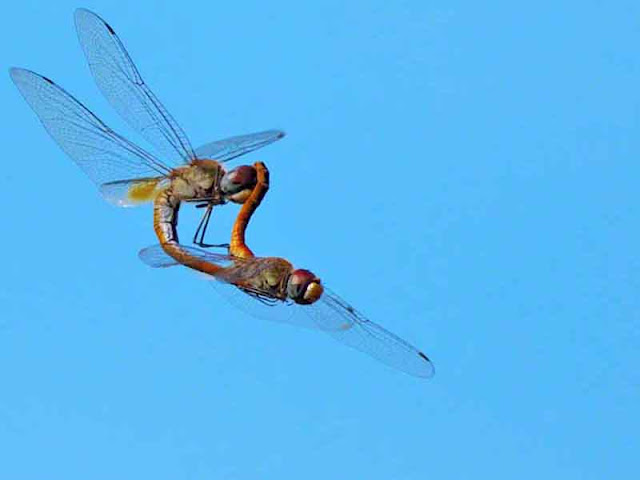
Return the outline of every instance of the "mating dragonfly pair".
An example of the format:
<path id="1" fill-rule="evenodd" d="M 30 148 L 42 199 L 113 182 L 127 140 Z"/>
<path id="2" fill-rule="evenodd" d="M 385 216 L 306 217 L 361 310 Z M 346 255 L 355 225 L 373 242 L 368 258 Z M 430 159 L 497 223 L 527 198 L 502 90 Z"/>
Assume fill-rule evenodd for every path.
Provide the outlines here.
<path id="1" fill-rule="evenodd" d="M 147 265 L 158 268 L 183 265 L 214 277 L 233 302 L 257 316 L 322 330 L 338 340 L 406 373 L 422 377 L 431 377 L 435 370 L 426 355 L 402 339 L 369 320 L 331 291 L 309 270 L 295 268 L 286 259 L 275 257 L 256 257 L 245 243 L 245 233 L 250 220 L 269 188 L 269 173 L 263 162 L 226 169 L 226 162 L 265 146 L 283 137 L 283 131 L 271 130 L 219 140 L 193 149 L 185 133 L 145 83 L 121 41 L 111 26 L 94 13 L 79 8 L 75 13 L 75 22 L 79 40 L 96 83 L 104 96 L 122 118 L 157 150 L 157 156 L 136 145 L 110 128 L 76 99 L 48 78 L 25 69 L 11 68 L 10 76 L 49 134 L 94 182 L 108 201 L 120 206 L 129 206 L 153 201 L 154 229 L 160 244 L 142 250 L 138 255 Z M 178 212 L 182 202 L 190 202 L 206 208 L 192 242 L 200 247 L 208 247 L 204 240 L 213 207 L 231 202 L 242 205 L 233 226 L 227 255 L 218 254 L 199 248 L 182 245 L 178 237 Z"/>

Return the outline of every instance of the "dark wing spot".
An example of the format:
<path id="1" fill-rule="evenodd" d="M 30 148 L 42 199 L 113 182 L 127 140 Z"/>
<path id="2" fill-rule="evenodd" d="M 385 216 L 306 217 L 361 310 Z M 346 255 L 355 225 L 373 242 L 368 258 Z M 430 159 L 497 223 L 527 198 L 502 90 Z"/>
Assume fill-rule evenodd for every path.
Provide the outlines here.
<path id="1" fill-rule="evenodd" d="M 50 79 L 44 76 L 42 76 L 43 79 L 50 84 L 55 85 L 55 83 Z"/>
<path id="2" fill-rule="evenodd" d="M 115 35 L 115 32 L 111 26 L 106 22 L 104 22 L 104 23 L 106 27 L 110 33 L 110 34 Z"/>
<path id="3" fill-rule="evenodd" d="M 418 355 L 425 360 L 429 362 L 430 362 L 429 358 L 423 353 L 422 352 L 418 352 Z"/>

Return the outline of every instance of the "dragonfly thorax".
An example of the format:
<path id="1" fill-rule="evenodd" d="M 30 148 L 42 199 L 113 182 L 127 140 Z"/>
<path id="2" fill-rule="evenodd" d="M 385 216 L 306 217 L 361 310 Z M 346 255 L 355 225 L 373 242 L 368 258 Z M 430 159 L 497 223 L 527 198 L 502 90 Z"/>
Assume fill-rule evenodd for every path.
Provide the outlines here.
<path id="1" fill-rule="evenodd" d="M 287 282 L 292 270 L 292 265 L 284 259 L 277 257 L 263 257 L 261 258 L 254 258 L 250 261 L 226 268 L 224 273 L 219 276 L 229 282 L 235 284 L 244 290 L 280 300 L 287 300 Z"/>
<path id="2" fill-rule="evenodd" d="M 185 167 L 175 170 L 173 175 L 172 182 L 173 194 L 184 200 L 213 199 L 219 196 L 216 191 L 218 187 L 220 177 L 224 174 L 224 170 L 217 162 L 205 163 L 205 161 L 200 161 Z"/>

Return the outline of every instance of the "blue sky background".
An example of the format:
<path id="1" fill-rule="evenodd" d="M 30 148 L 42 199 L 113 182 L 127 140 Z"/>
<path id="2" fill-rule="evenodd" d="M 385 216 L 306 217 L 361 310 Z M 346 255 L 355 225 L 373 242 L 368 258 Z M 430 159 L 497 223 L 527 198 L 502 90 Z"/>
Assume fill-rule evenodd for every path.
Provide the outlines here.
<path id="1" fill-rule="evenodd" d="M 0 184 L 4 196 L 0 288 L 0 479 L 383 479 L 546 478 L 579 479 L 630 478 L 640 469 L 638 317 L 640 285 L 638 183 L 640 175 L 640 4 L 631 1 L 533 2 L 307 2 L 238 0 L 233 2 L 15 2 L 2 8 L 0 50 L 5 67 L 22 66 L 47 75 L 70 91 L 113 127 L 143 144 L 115 115 L 94 85 L 76 39 L 72 15 L 78 5 L 95 10 L 114 26 L 151 87 L 198 145 L 225 136 L 269 128 L 284 128 L 289 136 L 245 161 L 263 160 L 271 167 L 271 190 L 249 231 L 248 242 L 259 255 L 282 255 L 320 275 L 325 282 L 374 320 L 424 349 L 436 365 L 436 377 L 426 382 L 390 369 L 317 333 L 252 319 L 227 304 L 204 281 L 186 270 L 153 271 L 137 260 L 137 250 L 154 242 L 150 207 L 122 211 L 105 203 L 89 180 L 50 140 L 7 76 L 1 83 L 4 160 Z M 215 211 L 211 240 L 226 240 L 236 206 Z M 181 220 L 184 241 L 190 238 L 197 216 L 187 207 Z"/>

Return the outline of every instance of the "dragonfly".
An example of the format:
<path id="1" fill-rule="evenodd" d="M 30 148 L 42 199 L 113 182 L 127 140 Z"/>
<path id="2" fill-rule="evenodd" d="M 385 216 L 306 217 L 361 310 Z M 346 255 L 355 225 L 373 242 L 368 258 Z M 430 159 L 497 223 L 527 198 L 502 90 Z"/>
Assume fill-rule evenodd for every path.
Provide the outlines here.
<path id="1" fill-rule="evenodd" d="M 153 154 L 132 142 L 109 127 L 79 101 L 47 77 L 22 68 L 10 68 L 10 77 L 52 138 L 98 187 L 107 202 L 126 207 L 154 201 L 154 228 L 161 243 L 178 241 L 176 225 L 180 202 L 195 202 L 197 207 L 206 208 L 192 241 L 201 246 L 217 246 L 204 242 L 213 207 L 229 202 L 242 204 L 249 196 L 257 181 L 256 166 L 244 165 L 228 170 L 225 163 L 273 143 L 285 135 L 283 131 L 274 129 L 231 137 L 208 143 L 194 149 L 185 133 L 144 81 L 130 56 L 112 27 L 95 13 L 85 9 L 75 11 L 75 23 L 79 40 L 95 82 L 103 95 L 121 117 L 156 149 L 157 154 Z"/>
<path id="2" fill-rule="evenodd" d="M 404 340 L 368 319 L 336 294 L 329 290 L 315 274 L 305 269 L 296 269 L 288 260 L 278 257 L 258 257 L 245 245 L 245 235 L 248 225 L 269 187 L 269 172 L 263 164 L 257 164 L 258 182 L 241 208 L 232 229 L 228 254 L 217 254 L 198 248 L 175 244 L 162 244 L 145 248 L 139 252 L 140 259 L 150 267 L 161 268 L 182 265 L 210 276 L 217 281 L 211 283 L 232 303 L 256 317 L 317 329 L 327 333 L 339 341 L 363 352 L 388 365 L 415 376 L 428 378 L 434 375 L 434 366 L 425 354 Z"/>
<path id="3" fill-rule="evenodd" d="M 318 277 L 309 270 L 295 268 L 287 259 L 276 257 L 255 257 L 241 258 L 226 254 L 221 254 L 194 247 L 181 246 L 186 259 L 178 259 L 168 255 L 162 245 L 156 245 L 140 250 L 139 256 L 144 263 L 155 268 L 162 268 L 183 265 L 207 274 L 217 280 L 211 284 L 238 307 L 257 317 L 320 330 L 328 334 L 338 341 L 363 352 L 387 365 L 414 376 L 428 378 L 433 376 L 435 371 L 432 362 L 425 354 L 406 341 L 370 320 L 324 285 Z"/>

